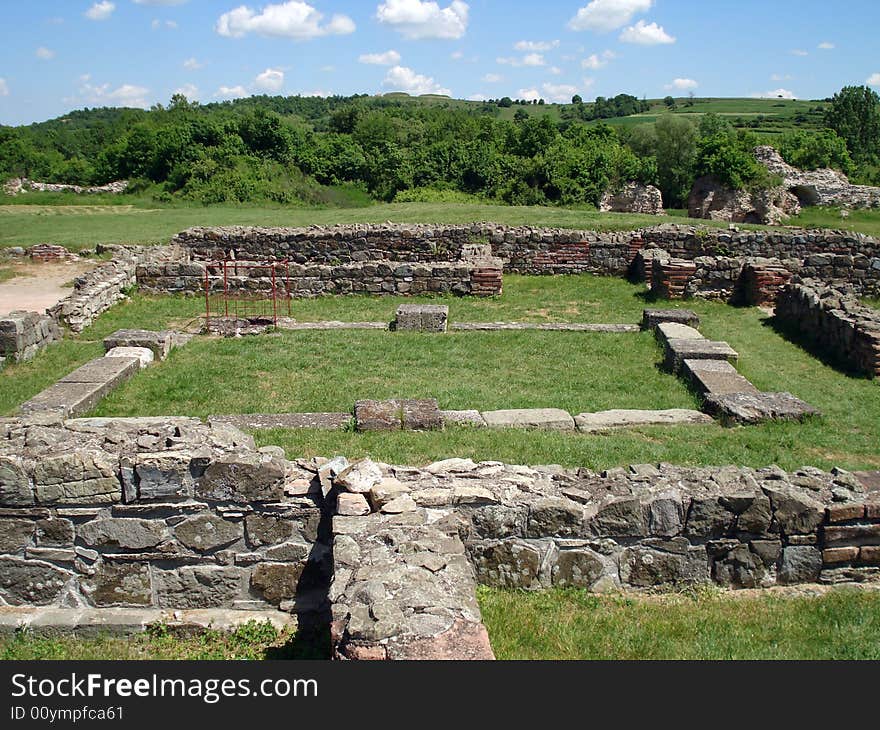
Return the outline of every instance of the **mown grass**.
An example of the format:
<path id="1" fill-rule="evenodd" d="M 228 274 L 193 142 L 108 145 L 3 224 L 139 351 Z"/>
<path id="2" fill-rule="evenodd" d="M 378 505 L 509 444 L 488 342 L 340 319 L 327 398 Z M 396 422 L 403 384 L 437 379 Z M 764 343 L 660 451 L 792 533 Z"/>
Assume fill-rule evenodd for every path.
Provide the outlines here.
<path id="1" fill-rule="evenodd" d="M 329 637 L 322 631 L 297 632 L 293 629 L 278 630 L 269 623 L 251 621 L 229 632 L 211 629 L 184 633 L 173 631 L 163 624 L 151 625 L 145 633 L 129 637 L 109 636 L 86 637 L 64 636 L 43 637 L 22 630 L 10 636 L 0 636 L 0 660 L 281 660 L 327 659 L 330 655 Z"/>
<path id="2" fill-rule="evenodd" d="M 742 597 L 710 590 L 692 594 L 638 597 L 598 596 L 575 590 L 529 593 L 480 588 L 478 594 L 484 619 L 496 657 L 506 660 L 843 660 L 880 659 L 880 593 L 841 589 L 818 597 L 767 595 Z"/>
<path id="3" fill-rule="evenodd" d="M 206 415 L 226 413 L 350 410 L 357 397 L 437 396 L 443 408 L 562 407 L 576 412 L 614 408 L 695 407 L 696 401 L 679 380 L 656 369 L 662 353 L 647 334 L 610 335 L 542 332 L 466 333 L 437 336 L 379 332 L 304 332 L 234 340 L 198 340 L 172 354 L 170 360 L 143 373 L 105 400 L 96 411 L 103 415 Z M 808 464 L 825 468 L 880 469 L 880 381 L 846 375 L 777 333 L 760 310 L 731 307 L 721 303 L 690 301 L 671 305 L 694 308 L 702 316 L 705 336 L 729 342 L 740 354 L 739 370 L 762 390 L 791 392 L 824 411 L 824 417 L 804 424 L 778 423 L 732 430 L 714 426 L 645 428 L 595 435 L 451 428 L 441 433 L 356 434 L 351 432 L 275 431 L 257 433 L 259 444 L 280 444 L 292 456 L 345 454 L 349 459 L 366 455 L 391 463 L 422 464 L 452 456 L 530 464 L 552 463 L 598 469 L 634 463 L 667 461 L 687 465 L 732 463 L 760 467 L 775 463 L 790 470 Z M 617 279 L 590 277 L 528 277 L 506 276 L 504 296 L 494 300 L 434 299 L 450 303 L 452 320 L 612 321 L 636 323 L 646 303 L 643 288 Z M 55 345 L 29 364 L 12 366 L 0 374 L 0 413 L 6 414 L 77 365 L 101 354 L 100 339 L 116 329 L 181 327 L 202 312 L 199 299 L 137 297 L 110 310 L 80 337 Z M 293 303 L 298 319 L 389 320 L 398 300 L 391 298 L 337 297 Z"/>

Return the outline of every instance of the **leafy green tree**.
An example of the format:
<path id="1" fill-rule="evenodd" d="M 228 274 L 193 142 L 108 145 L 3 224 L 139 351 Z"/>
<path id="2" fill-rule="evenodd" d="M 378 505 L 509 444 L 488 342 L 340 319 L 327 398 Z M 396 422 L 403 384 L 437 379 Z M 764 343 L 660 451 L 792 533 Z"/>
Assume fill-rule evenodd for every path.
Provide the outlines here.
<path id="1" fill-rule="evenodd" d="M 823 168 L 833 168 L 850 175 L 854 170 L 854 165 L 845 140 L 840 137 L 832 130 L 828 129 L 813 133 L 807 133 L 803 131 L 796 131 L 785 135 L 779 145 L 779 150 L 784 159 L 790 164 L 801 169 L 812 170 Z"/>
<path id="2" fill-rule="evenodd" d="M 873 161 L 880 153 L 880 96 L 867 86 L 847 86 L 833 96 L 825 117 L 826 125 L 844 139 L 853 158 L 861 162 Z"/>

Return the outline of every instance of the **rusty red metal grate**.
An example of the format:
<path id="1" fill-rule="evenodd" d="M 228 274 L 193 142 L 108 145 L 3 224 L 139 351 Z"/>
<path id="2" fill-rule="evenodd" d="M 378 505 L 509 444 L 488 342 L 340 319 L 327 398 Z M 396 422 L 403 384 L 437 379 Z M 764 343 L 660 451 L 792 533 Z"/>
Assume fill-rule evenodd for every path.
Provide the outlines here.
<path id="1" fill-rule="evenodd" d="M 292 313 L 292 292 L 290 278 L 290 264 L 288 260 L 256 261 L 243 261 L 227 258 L 220 261 L 209 262 L 205 266 L 204 288 L 206 312 L 206 330 L 225 329 L 224 324 L 237 323 L 252 325 L 269 325 L 277 327 L 279 317 L 290 317 Z"/>

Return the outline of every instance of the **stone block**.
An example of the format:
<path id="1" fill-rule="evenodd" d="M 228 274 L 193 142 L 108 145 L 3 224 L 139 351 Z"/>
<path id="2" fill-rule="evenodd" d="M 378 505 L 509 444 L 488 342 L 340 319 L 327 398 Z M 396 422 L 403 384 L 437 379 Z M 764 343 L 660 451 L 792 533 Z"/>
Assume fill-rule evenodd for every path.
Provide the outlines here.
<path id="1" fill-rule="evenodd" d="M 340 493 L 337 498 L 337 514 L 344 516 L 360 516 L 369 515 L 371 511 L 370 505 L 363 494 L 349 493 Z"/>
<path id="2" fill-rule="evenodd" d="M 152 350 L 146 348 L 130 347 L 117 347 L 110 350 L 106 353 L 105 357 L 116 358 L 135 358 L 139 360 L 141 369 L 144 369 L 154 362 L 155 356 Z"/>
<path id="3" fill-rule="evenodd" d="M 169 331 L 158 332 L 142 330 L 118 330 L 103 340 L 104 347 L 107 352 L 115 348 L 124 347 L 146 348 L 152 351 L 157 360 L 164 360 L 174 346 L 174 333 Z"/>
<path id="4" fill-rule="evenodd" d="M 758 389 L 742 375 L 726 360 L 687 359 L 682 362 L 682 375 L 696 392 L 703 396 L 714 395 L 725 395 L 735 393 L 744 393 L 759 394 Z"/>
<path id="5" fill-rule="evenodd" d="M 64 418 L 80 415 L 93 409 L 111 390 L 104 384 L 98 383 L 56 383 L 38 394 L 21 405 L 20 412 L 27 416 L 42 413 L 56 413 Z M 138 363 L 135 359 L 131 363 Z"/>
<path id="6" fill-rule="evenodd" d="M 658 325 L 654 331 L 656 337 L 660 343 L 664 345 L 670 340 L 705 340 L 706 338 L 696 329 L 687 325 L 674 322 L 666 322 Z"/>
<path id="7" fill-rule="evenodd" d="M 574 418 L 578 431 L 590 433 L 622 428 L 631 428 L 655 425 L 681 425 L 686 424 L 709 425 L 715 422 L 711 417 L 701 412 L 687 409 L 671 409 L 655 411 L 633 410 L 615 410 L 592 413 L 583 413 Z"/>
<path id="8" fill-rule="evenodd" d="M 727 342 L 713 341 L 701 339 L 671 339 L 666 341 L 664 364 L 667 369 L 674 373 L 678 373 L 686 359 L 699 359 L 722 360 L 735 364 L 738 359 L 738 354 Z"/>
<path id="9" fill-rule="evenodd" d="M 642 328 L 648 330 L 655 328 L 659 324 L 668 322 L 680 324 L 695 328 L 699 328 L 700 322 L 699 316 L 693 311 L 684 309 L 646 309 L 643 311 Z"/>
<path id="10" fill-rule="evenodd" d="M 783 420 L 802 421 L 809 417 L 822 415 L 820 411 L 789 393 L 748 393 L 740 392 L 720 395 L 709 395 L 704 405 L 704 410 L 718 418 L 725 426 L 752 425 L 768 421 Z"/>
<path id="11" fill-rule="evenodd" d="M 128 358 L 98 358 L 87 363 L 59 380 L 58 383 L 81 384 L 101 384 L 107 387 L 108 392 L 124 382 L 135 374 L 141 367 L 139 358 L 134 357 Z"/>
<path id="12" fill-rule="evenodd" d="M 861 524 L 863 525 L 839 526 L 826 526 L 824 532 L 826 545 L 832 546 L 842 543 L 852 545 L 877 544 L 880 545 L 880 524 Z"/>
<path id="13" fill-rule="evenodd" d="M 454 411 L 446 410 L 441 412 L 441 417 L 445 425 L 466 426 L 480 428 L 485 428 L 487 424 L 478 410 L 470 410 Z"/>
<path id="14" fill-rule="evenodd" d="M 357 431 L 440 430 L 443 426 L 443 418 L 436 399 L 395 399 L 385 401 L 363 400 L 355 403 L 355 422 Z"/>
<path id="15" fill-rule="evenodd" d="M 859 554 L 859 548 L 856 546 L 845 546 L 847 547 L 829 548 L 825 549 L 822 554 L 824 565 L 834 564 L 847 563 L 857 561 Z"/>
<path id="16" fill-rule="evenodd" d="M 510 428 L 520 428 L 546 430 L 571 431 L 575 429 L 575 423 L 573 418 L 568 412 L 558 409 L 551 409 L 517 409 L 482 412 L 482 416 L 489 428 L 501 429 Z"/>
<path id="17" fill-rule="evenodd" d="M 403 304 L 397 308 L 394 329 L 398 331 L 446 332 L 448 327 L 448 316 L 449 310 L 448 306 L 442 305 L 416 304 Z"/>

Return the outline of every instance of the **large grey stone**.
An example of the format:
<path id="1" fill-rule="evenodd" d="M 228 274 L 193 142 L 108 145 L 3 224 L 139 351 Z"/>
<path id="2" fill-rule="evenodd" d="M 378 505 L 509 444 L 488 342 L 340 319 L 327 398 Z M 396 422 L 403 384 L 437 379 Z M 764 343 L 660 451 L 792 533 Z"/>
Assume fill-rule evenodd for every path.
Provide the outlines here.
<path id="1" fill-rule="evenodd" d="M 755 386 L 737 371 L 735 367 L 725 360 L 685 359 L 682 365 L 682 375 L 699 395 L 725 395 L 735 393 L 751 393 L 756 395 L 759 391 Z"/>
<path id="2" fill-rule="evenodd" d="M 304 563 L 261 563 L 254 568 L 251 578 L 251 588 L 264 598 L 269 604 L 278 605 L 283 601 L 295 598 L 297 594 L 297 588 L 304 569 Z"/>
<path id="3" fill-rule="evenodd" d="M 143 550 L 157 546 L 168 537 L 164 524 L 160 522 L 131 518 L 102 518 L 80 525 L 77 529 L 77 535 L 86 545 L 97 547 L 106 547 L 136 550 Z"/>
<path id="4" fill-rule="evenodd" d="M 592 550 L 586 548 L 561 550 L 558 555 L 552 571 L 552 581 L 554 586 L 562 588 L 591 588 L 606 572 L 605 564 L 600 556 Z"/>
<path id="5" fill-rule="evenodd" d="M 634 546 L 623 551 L 620 557 L 620 578 L 623 583 L 637 587 L 653 587 L 671 584 L 694 583 L 705 582 L 708 578 L 708 560 L 704 547 L 686 548 L 672 553 L 643 546 Z"/>
<path id="6" fill-rule="evenodd" d="M 0 456 L 0 506 L 17 507 L 26 507 L 34 504 L 35 500 L 34 492 L 31 483 L 20 458 Z"/>
<path id="7" fill-rule="evenodd" d="M 489 411 L 483 412 L 482 415 L 488 427 L 497 429 L 516 428 L 521 428 L 547 430 L 559 430 L 570 431 L 575 429 L 575 423 L 573 418 L 568 412 L 558 409 L 546 408 L 548 409 L 520 409 Z"/>
<path id="8" fill-rule="evenodd" d="M 104 347 L 107 352 L 115 348 L 124 347 L 146 348 L 153 352 L 157 360 L 164 360 L 174 346 L 174 333 L 167 331 L 158 332 L 142 330 L 118 330 L 103 340 Z"/>
<path id="9" fill-rule="evenodd" d="M 118 476 L 119 462 L 115 456 L 99 449 L 83 449 L 66 452 L 38 459 L 34 467 L 34 488 L 37 502 L 42 505 L 68 504 L 85 505 L 112 504 L 121 501 L 122 487 Z"/>
<path id="10" fill-rule="evenodd" d="M 773 514 L 774 524 L 778 530 L 787 535 L 813 533 L 824 520 L 825 509 L 822 503 L 799 490 L 788 487 L 776 488 L 765 487 L 764 491 L 769 498 Z"/>
<path id="11" fill-rule="evenodd" d="M 9 553 L 9 554 L 21 552 L 25 547 L 31 544 L 34 534 L 34 521 L 25 519 L 0 519 L 0 553 Z"/>
<path id="12" fill-rule="evenodd" d="M 665 322 L 672 322 L 689 326 L 694 328 L 698 328 L 700 324 L 699 316 L 693 311 L 684 309 L 656 309 L 650 308 L 643 311 L 642 328 L 648 330 L 652 329 L 658 325 Z"/>
<path id="13" fill-rule="evenodd" d="M 203 475 L 196 483 L 196 497 L 213 501 L 265 502 L 281 501 L 284 497 L 285 467 L 282 461 L 256 453 L 242 453 L 222 457 L 208 466 Z"/>
<path id="14" fill-rule="evenodd" d="M 543 556 L 535 545 L 527 541 L 515 539 L 478 542 L 468 547 L 476 574 L 479 583 L 493 587 L 508 588 L 537 589 L 541 587 L 540 574 Z"/>
<path id="15" fill-rule="evenodd" d="M 150 565 L 143 563 L 110 563 L 104 562 L 94 575 L 82 579 L 81 584 L 84 592 L 95 606 L 101 607 L 120 606 L 148 606 L 152 604 L 152 587 Z"/>
<path id="16" fill-rule="evenodd" d="M 665 355 L 664 364 L 666 368 L 675 373 L 680 371 L 685 360 L 705 359 L 716 360 L 725 360 L 735 365 L 738 359 L 738 354 L 728 343 L 701 339 L 668 339 L 665 345 Z"/>
<path id="17" fill-rule="evenodd" d="M 818 580 L 823 564 L 821 550 L 810 546 L 788 546 L 783 549 L 777 577 L 779 583 L 784 584 L 810 583 Z"/>
<path id="18" fill-rule="evenodd" d="M 447 332 L 449 308 L 445 305 L 413 304 L 403 304 L 397 308 L 394 330 L 401 331 Z"/>
<path id="19" fill-rule="evenodd" d="M 10 605 L 45 605 L 57 601 L 68 582 L 71 574 L 50 564 L 36 561 L 2 557 L 0 561 L 0 596 Z"/>
<path id="20" fill-rule="evenodd" d="M 655 329 L 655 335 L 662 345 L 671 340 L 705 340 L 706 338 L 696 329 L 687 325 L 673 322 L 665 322 L 657 325 Z"/>
<path id="21" fill-rule="evenodd" d="M 584 531 L 584 511 L 581 505 L 568 499 L 555 497 L 543 497 L 530 504 L 527 527 L 527 536 L 532 538 L 553 537 L 580 537 Z"/>
<path id="22" fill-rule="evenodd" d="M 292 520 L 272 515 L 250 514 L 245 519 L 245 529 L 248 544 L 253 548 L 287 542 L 295 533 L 296 523 Z"/>
<path id="23" fill-rule="evenodd" d="M 92 360 L 59 380 L 58 383 L 100 384 L 105 385 L 109 390 L 114 388 L 137 373 L 140 368 L 140 361 L 137 357 L 125 358 L 105 358 Z"/>
<path id="24" fill-rule="evenodd" d="M 698 411 L 686 409 L 652 410 L 614 410 L 591 413 L 582 413 L 575 417 L 575 423 L 579 431 L 588 433 L 599 432 L 607 430 L 657 425 L 710 425 L 714 422 L 710 416 Z"/>
<path id="25" fill-rule="evenodd" d="M 742 425 L 753 425 L 768 421 L 781 420 L 802 421 L 809 417 L 822 415 L 820 411 L 789 393 L 751 393 L 739 392 L 719 395 L 709 395 L 704 406 L 706 411 L 713 414 L 725 425 L 731 426 Z"/>
<path id="26" fill-rule="evenodd" d="M 350 465 L 339 472 L 334 481 L 335 486 L 344 491 L 363 494 L 369 493 L 372 488 L 380 484 L 383 480 L 383 474 L 381 469 L 376 463 L 369 459 L 362 459 Z"/>
<path id="27" fill-rule="evenodd" d="M 182 544 L 191 549 L 203 552 L 208 552 L 230 544 L 242 538 L 241 524 L 230 521 L 213 514 L 204 514 L 189 518 L 178 524 L 174 529 L 175 536 Z"/>
<path id="28" fill-rule="evenodd" d="M 209 608 L 230 607 L 243 593 L 243 574 L 241 569 L 230 567 L 200 566 L 186 566 L 173 570 L 154 570 L 153 575 L 159 606 L 166 608 Z"/>

